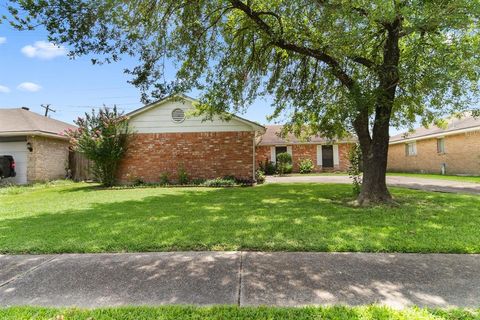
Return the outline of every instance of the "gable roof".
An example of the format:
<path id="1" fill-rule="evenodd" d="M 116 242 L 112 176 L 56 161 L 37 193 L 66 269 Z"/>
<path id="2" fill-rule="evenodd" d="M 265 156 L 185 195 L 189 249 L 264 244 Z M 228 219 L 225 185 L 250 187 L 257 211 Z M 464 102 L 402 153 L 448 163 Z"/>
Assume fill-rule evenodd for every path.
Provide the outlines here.
<path id="1" fill-rule="evenodd" d="M 48 136 L 67 139 L 60 134 L 67 129 L 76 129 L 75 126 L 61 121 L 49 118 L 28 110 L 21 108 L 15 108 L 13 109 L 0 109 L 0 136 L 12 136 L 35 135 Z"/>
<path id="2" fill-rule="evenodd" d="M 198 100 L 183 94 L 176 94 L 167 97 L 163 99 L 153 102 L 142 107 L 138 109 L 132 111 L 125 115 L 131 118 L 143 113 L 147 111 L 155 108 L 165 103 L 174 100 L 178 100 L 176 99 L 187 101 L 192 103 L 198 102 Z M 256 131 L 265 132 L 265 127 L 257 123 L 241 117 L 233 114 L 229 114 L 232 118 L 251 127 Z"/>
<path id="3" fill-rule="evenodd" d="M 320 144 L 331 143 L 333 140 L 325 137 L 317 136 L 310 137 L 310 139 L 306 141 L 298 138 L 294 134 L 290 133 L 284 138 L 280 137 L 279 135 L 284 125 L 266 125 L 266 131 L 263 136 L 260 137 L 258 141 L 258 145 L 275 145 L 298 144 Z M 339 143 L 344 143 L 355 142 L 357 141 L 355 137 L 349 137 L 351 138 L 339 139 L 332 139 Z"/>
<path id="4" fill-rule="evenodd" d="M 412 132 L 408 132 L 400 134 L 390 137 L 390 144 L 403 143 L 418 140 L 439 137 L 447 135 L 458 134 L 464 132 L 475 131 L 480 130 L 480 117 L 475 118 L 471 116 L 465 116 L 461 118 L 452 117 L 448 121 L 447 128 L 441 128 L 437 126 L 432 126 L 428 128 L 422 127 L 416 129 Z"/>

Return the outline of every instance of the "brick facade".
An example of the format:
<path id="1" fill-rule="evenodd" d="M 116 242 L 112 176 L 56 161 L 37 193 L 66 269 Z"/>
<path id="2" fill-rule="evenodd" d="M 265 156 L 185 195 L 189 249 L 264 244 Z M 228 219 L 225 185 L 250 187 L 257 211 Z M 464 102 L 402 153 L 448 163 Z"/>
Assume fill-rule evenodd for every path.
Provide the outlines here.
<path id="1" fill-rule="evenodd" d="M 66 169 L 68 166 L 69 144 L 67 140 L 42 137 L 38 136 L 28 137 L 27 140 L 32 146 L 32 151 L 27 154 L 27 182 L 29 183 L 54 180 L 65 178 L 66 173 Z"/>
<path id="2" fill-rule="evenodd" d="M 292 145 L 292 156 L 293 172 L 298 174 L 299 170 L 299 164 L 302 160 L 307 158 L 311 159 L 314 165 L 314 172 L 331 171 L 347 171 L 349 164 L 349 160 L 348 154 L 352 144 L 346 143 L 338 144 L 339 161 L 339 165 L 333 168 L 327 168 L 323 169 L 322 166 L 317 165 L 317 144 L 296 144 Z M 258 168 L 260 162 L 264 163 L 267 158 L 271 162 L 271 146 L 261 145 L 256 147 L 256 164 Z"/>
<path id="3" fill-rule="evenodd" d="M 465 174 L 480 175 L 480 130 L 477 131 L 446 136 L 444 137 L 445 149 L 445 153 L 441 154 L 437 153 L 437 138 L 426 139 L 416 141 L 417 154 L 413 156 L 407 156 L 405 153 L 405 143 L 393 144 L 389 146 L 388 163 L 388 170 L 396 172 L 412 172 L 441 173 L 442 163 L 446 163 L 446 170 L 447 174 Z"/>
<path id="4" fill-rule="evenodd" d="M 133 136 L 127 153 L 120 164 L 118 176 L 120 182 L 128 183 L 138 179 L 148 182 L 158 182 L 162 173 L 167 173 L 170 179 L 174 181 L 178 178 L 177 173 L 180 168 L 184 168 L 191 179 L 209 179 L 227 176 L 234 176 L 240 179 L 253 180 L 254 152 L 254 132 L 239 131 L 237 132 L 207 132 L 173 133 L 138 133 Z"/>

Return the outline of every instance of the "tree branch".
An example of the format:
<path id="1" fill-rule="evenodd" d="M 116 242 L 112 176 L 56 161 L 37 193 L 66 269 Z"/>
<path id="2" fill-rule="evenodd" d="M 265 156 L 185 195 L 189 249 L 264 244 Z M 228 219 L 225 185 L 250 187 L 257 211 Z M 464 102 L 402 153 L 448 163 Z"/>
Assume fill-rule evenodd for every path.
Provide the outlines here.
<path id="1" fill-rule="evenodd" d="M 355 82 L 341 67 L 338 61 L 330 55 L 319 49 L 315 49 L 295 44 L 288 41 L 282 37 L 275 34 L 272 29 L 260 16 L 259 12 L 254 11 L 251 7 L 239 0 L 229 0 L 233 7 L 242 11 L 262 30 L 273 39 L 272 44 L 280 48 L 317 59 L 327 64 L 331 68 L 332 72 L 347 89 L 352 90 L 355 88 Z"/>

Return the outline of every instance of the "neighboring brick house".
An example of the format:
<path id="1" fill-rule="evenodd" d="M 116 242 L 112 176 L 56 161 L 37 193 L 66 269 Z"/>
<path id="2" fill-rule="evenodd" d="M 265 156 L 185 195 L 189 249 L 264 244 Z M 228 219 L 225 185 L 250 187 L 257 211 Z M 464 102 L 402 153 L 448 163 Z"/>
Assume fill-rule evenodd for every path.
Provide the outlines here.
<path id="1" fill-rule="evenodd" d="M 179 170 L 184 170 L 191 179 L 208 179 L 227 176 L 235 176 L 236 178 L 253 181 L 255 177 L 255 144 L 257 136 L 264 132 L 264 127 L 255 123 L 233 115 L 228 121 L 216 117 L 212 120 L 205 120 L 201 117 L 191 115 L 195 100 L 183 95 L 178 95 L 153 103 L 128 114 L 130 118 L 129 125 L 134 133 L 129 144 L 128 150 L 119 167 L 118 177 L 121 183 L 128 183 L 138 179 L 148 182 L 158 182 L 162 174 L 168 174 L 170 179 L 177 180 Z"/>
<path id="2" fill-rule="evenodd" d="M 420 128 L 410 133 L 396 135 L 390 138 L 390 142 L 388 158 L 388 170 L 394 172 L 410 172 L 433 173 L 458 174 L 480 175 L 480 118 L 474 118 L 469 115 L 459 119 L 455 118 L 450 119 L 446 128 L 443 129 L 435 126 L 428 128 Z"/>
<path id="3" fill-rule="evenodd" d="M 307 141 L 303 141 L 297 138 L 291 133 L 284 138 L 280 137 L 281 125 L 270 125 L 266 127 L 266 132 L 258 140 L 256 149 L 257 167 L 261 163 L 268 161 L 275 163 L 277 154 L 284 152 L 290 153 L 292 157 L 293 172 L 299 172 L 299 163 L 306 158 L 311 159 L 314 165 L 314 172 L 330 171 L 346 171 L 349 165 L 348 154 L 351 147 L 357 141 L 353 137 L 348 139 L 332 140 L 317 136 L 311 138 Z"/>
<path id="4" fill-rule="evenodd" d="M 21 184 L 58 179 L 65 177 L 68 165 L 69 147 L 69 143 L 67 138 L 60 134 L 69 128 L 76 129 L 73 125 L 46 117 L 28 110 L 28 108 L 18 108 L 14 109 L 0 109 L 0 155 L 12 155 L 16 163 L 16 177 L 7 179 L 9 182 Z"/>

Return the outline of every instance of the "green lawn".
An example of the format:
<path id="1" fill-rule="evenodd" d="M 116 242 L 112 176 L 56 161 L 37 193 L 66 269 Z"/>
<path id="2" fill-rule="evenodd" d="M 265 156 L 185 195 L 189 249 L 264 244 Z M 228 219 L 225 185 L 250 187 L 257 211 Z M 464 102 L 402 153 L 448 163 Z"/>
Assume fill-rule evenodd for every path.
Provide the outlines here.
<path id="1" fill-rule="evenodd" d="M 480 176 L 463 176 L 449 175 L 431 174 L 409 173 L 387 173 L 388 176 L 401 176 L 408 177 L 421 178 L 434 179 L 447 180 L 465 182 L 480 183 Z"/>
<path id="2" fill-rule="evenodd" d="M 148 319 L 165 320 L 176 320 L 180 319 L 195 320 L 209 319 L 214 320 L 277 320 L 300 320 L 304 319 L 333 320 L 437 320 L 445 319 L 454 320 L 468 320 L 479 319 L 480 315 L 479 310 L 464 310 L 460 309 L 442 310 L 433 310 L 414 308 L 406 309 L 401 311 L 379 306 L 353 307 L 334 307 L 284 308 L 270 308 L 264 307 L 252 308 L 228 306 L 210 307 L 199 308 L 195 307 L 167 306 L 169 307 L 142 307 L 112 308 L 88 310 L 76 309 L 61 309 L 30 307 L 20 307 L 0 309 L 0 318 L 7 320 L 24 320 L 28 319 L 43 320 L 111 320 L 115 319 L 130 320 L 144 320 Z"/>
<path id="3" fill-rule="evenodd" d="M 216 189 L 208 188 L 169 188 L 99 189 L 96 185 L 81 183 L 62 183 L 30 187 L 15 187 L 0 190 L 0 253 L 114 252 L 133 251 L 209 250 L 322 251 L 413 252 L 441 252 L 480 253 L 480 231 L 479 196 L 423 192 L 397 188 L 392 191 L 400 207 L 354 208 L 347 203 L 351 198 L 351 186 L 336 184 L 269 184 L 256 187 Z"/>

